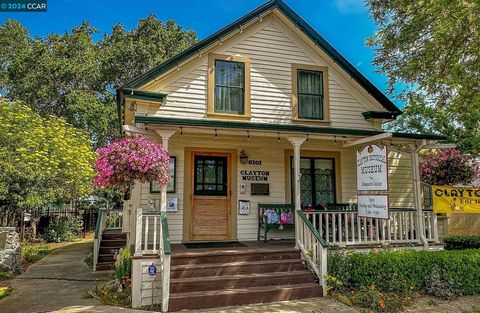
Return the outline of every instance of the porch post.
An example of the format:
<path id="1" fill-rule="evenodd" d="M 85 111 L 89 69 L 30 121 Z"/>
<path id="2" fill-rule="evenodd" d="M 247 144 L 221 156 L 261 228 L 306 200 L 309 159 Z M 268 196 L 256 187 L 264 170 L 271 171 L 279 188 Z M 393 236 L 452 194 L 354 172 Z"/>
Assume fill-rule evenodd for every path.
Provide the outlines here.
<path id="1" fill-rule="evenodd" d="M 288 137 L 288 139 L 293 146 L 294 150 L 294 189 L 295 195 L 294 199 L 295 203 L 295 211 L 302 210 L 301 209 L 301 196 L 300 181 L 301 177 L 300 168 L 300 148 L 303 143 L 307 138 L 301 137 Z M 299 237 L 299 230 L 300 232 L 299 220 L 297 217 L 295 212 L 295 244 L 296 248 Z"/>
<path id="2" fill-rule="evenodd" d="M 168 152 L 168 144 L 170 137 L 174 135 L 176 131 L 177 130 L 161 130 L 155 129 L 156 133 L 161 136 L 162 140 L 162 145 L 164 149 Z M 165 185 L 161 185 L 160 192 L 161 190 L 160 209 L 161 212 L 166 212 L 167 202 L 167 186 Z"/>
<path id="3" fill-rule="evenodd" d="M 422 140 L 421 145 L 414 148 L 411 154 L 413 172 L 414 202 L 416 210 L 417 216 L 418 231 L 420 240 L 423 245 L 424 250 L 428 250 L 428 242 L 425 236 L 425 220 L 423 214 L 423 206 L 422 195 L 420 174 L 419 167 L 419 157 L 418 153 L 426 144 L 426 140 Z"/>

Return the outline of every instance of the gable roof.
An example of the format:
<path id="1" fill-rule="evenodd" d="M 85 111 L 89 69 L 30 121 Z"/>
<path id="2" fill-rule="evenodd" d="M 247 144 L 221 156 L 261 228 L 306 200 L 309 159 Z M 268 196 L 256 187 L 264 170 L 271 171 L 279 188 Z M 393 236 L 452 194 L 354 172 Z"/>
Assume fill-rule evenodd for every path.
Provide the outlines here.
<path id="1" fill-rule="evenodd" d="M 122 92 L 126 89 L 136 89 L 155 79 L 157 77 L 175 67 L 179 64 L 196 55 L 203 49 L 209 46 L 230 33 L 237 30 L 241 26 L 253 19 L 258 17 L 274 9 L 278 9 L 283 14 L 320 48 L 328 55 L 375 99 L 388 111 L 395 117 L 401 114 L 401 110 L 363 75 L 347 60 L 336 50 L 318 33 L 295 12 L 281 0 L 271 0 L 264 4 L 230 24 L 204 39 L 193 45 L 177 55 L 154 67 L 143 74 L 127 82 L 120 90 Z"/>

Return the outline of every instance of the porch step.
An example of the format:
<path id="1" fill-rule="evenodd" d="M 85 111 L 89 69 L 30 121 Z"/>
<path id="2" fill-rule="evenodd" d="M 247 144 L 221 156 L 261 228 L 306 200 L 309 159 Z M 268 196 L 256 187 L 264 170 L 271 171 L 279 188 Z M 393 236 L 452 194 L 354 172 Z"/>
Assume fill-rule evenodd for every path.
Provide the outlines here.
<path id="1" fill-rule="evenodd" d="M 169 311 L 177 311 L 185 309 L 202 309 L 245 304 L 259 303 L 306 298 L 323 296 L 322 288 L 315 281 L 315 276 L 307 269 L 298 249 L 288 248 L 240 248 L 238 249 L 214 250 L 206 249 L 202 251 L 173 253 L 171 261 L 170 301 L 169 306 Z"/>
<path id="2" fill-rule="evenodd" d="M 125 247 L 126 241 L 127 240 L 121 239 L 103 239 L 102 237 L 102 240 L 100 244 L 100 247 Z"/>
<path id="3" fill-rule="evenodd" d="M 242 288 L 191 292 L 179 293 L 174 293 L 170 295 L 169 310 L 173 312 L 185 309 L 203 309 L 236 305 L 260 303 L 289 300 L 317 297 L 322 297 L 322 289 L 318 284 L 312 283 L 295 284 L 272 286 L 266 286 Z"/>
<path id="4" fill-rule="evenodd" d="M 102 235 L 102 239 L 100 243 L 99 253 L 96 267 L 96 271 L 106 271 L 114 269 L 114 256 L 120 249 L 125 247 L 126 243 L 126 234 L 121 233 L 121 231 L 117 230 L 105 230 Z"/>
<path id="5" fill-rule="evenodd" d="M 96 271 L 109 271 L 114 269 L 115 267 L 114 262 L 99 262 L 101 263 L 97 263 L 96 267 Z"/>
<path id="6" fill-rule="evenodd" d="M 170 292 L 174 293 L 191 292 L 198 291 L 231 289 L 256 287 L 307 283 L 315 281 L 315 277 L 308 271 L 304 268 L 302 270 L 291 272 L 258 273 L 238 275 L 229 275 L 202 277 L 186 278 L 180 278 L 172 279 L 170 283 Z"/>
<path id="7" fill-rule="evenodd" d="M 172 255 L 172 265 L 204 264 L 220 263 L 256 261 L 277 260 L 285 260 L 298 259 L 300 256 L 300 250 L 291 248 L 293 249 L 281 249 L 276 250 L 268 249 L 246 249 L 230 250 L 210 251 L 209 253 L 201 252 L 186 252 Z"/>
<path id="8" fill-rule="evenodd" d="M 232 275 L 247 274 L 262 273 L 285 272 L 305 270 L 305 265 L 299 257 L 298 259 L 284 260 L 271 260 L 263 261 L 241 262 L 222 263 L 204 264 L 199 264 L 179 265 L 171 267 L 171 278 L 184 278 L 203 277 L 221 275 Z"/>

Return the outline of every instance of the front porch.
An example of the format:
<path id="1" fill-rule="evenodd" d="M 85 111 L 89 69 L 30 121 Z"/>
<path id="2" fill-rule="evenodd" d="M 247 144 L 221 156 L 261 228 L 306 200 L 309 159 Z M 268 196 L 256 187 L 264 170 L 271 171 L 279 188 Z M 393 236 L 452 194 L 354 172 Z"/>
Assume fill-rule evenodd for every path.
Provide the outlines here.
<path id="1" fill-rule="evenodd" d="M 437 248 L 441 237 L 438 230 L 439 219 L 433 212 L 423 208 L 421 184 L 418 175 L 418 152 L 428 142 L 409 138 L 389 138 L 385 136 L 329 135 L 270 132 L 237 131 L 218 129 L 151 125 L 143 134 L 161 141 L 174 160 L 173 185 L 169 194 L 166 187 L 155 193 L 150 184 L 137 184 L 132 192 L 132 201 L 126 201 L 124 227 L 133 254 L 132 305 L 136 307 L 162 302 L 163 310 L 189 308 L 190 302 L 199 308 L 205 303 L 224 305 L 247 303 L 252 299 L 262 302 L 291 297 L 322 295 L 326 288 L 327 259 L 329 250 L 342 249 L 370 250 L 374 248 L 413 249 Z M 389 210 L 387 219 L 360 217 L 356 205 L 357 193 L 355 174 L 357 145 L 367 145 L 373 142 L 388 145 Z M 184 244 L 210 243 L 205 248 L 187 248 Z M 300 276 L 298 281 L 283 278 Z M 154 268 L 159 272 L 149 273 L 150 268 Z M 307 273 L 313 272 L 315 277 L 307 277 Z M 207 284 L 211 291 L 202 290 Z M 170 201 L 175 205 L 166 209 Z"/>

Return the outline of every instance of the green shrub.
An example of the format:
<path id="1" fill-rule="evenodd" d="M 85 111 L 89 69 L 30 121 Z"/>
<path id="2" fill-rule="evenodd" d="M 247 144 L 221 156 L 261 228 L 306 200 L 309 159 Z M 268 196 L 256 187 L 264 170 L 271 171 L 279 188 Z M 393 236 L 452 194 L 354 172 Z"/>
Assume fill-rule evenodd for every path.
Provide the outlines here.
<path id="1" fill-rule="evenodd" d="M 30 263 L 33 263 L 38 261 L 47 255 L 51 253 L 51 251 L 48 246 L 49 245 L 43 244 L 36 244 L 32 245 L 26 245 L 21 248 L 21 252 L 23 259 Z"/>
<path id="2" fill-rule="evenodd" d="M 0 272 L 0 281 L 4 280 L 8 280 L 12 278 L 13 276 L 13 274 L 9 272 Z"/>
<path id="3" fill-rule="evenodd" d="M 352 253 L 344 254 L 334 253 L 328 257 L 328 271 L 330 276 L 340 280 L 342 284 L 329 284 L 331 288 L 336 288 L 340 285 L 344 288 L 360 289 L 375 285 L 380 291 L 404 294 L 414 291 L 429 291 L 433 293 L 441 284 L 446 284 L 457 295 L 480 294 L 480 250 L 448 251 L 396 251 L 364 253 Z M 434 273 L 439 273 L 443 280 L 435 282 Z"/>
<path id="4" fill-rule="evenodd" d="M 449 236 L 444 239 L 445 247 L 446 250 L 453 250 L 474 249 L 479 249 L 480 247 L 480 236 Z"/>
<path id="5" fill-rule="evenodd" d="M 52 221 L 45 231 L 43 237 L 46 242 L 69 242 L 75 240 L 82 229 L 83 222 L 81 216 L 65 218 L 59 218 Z"/>
<path id="6" fill-rule="evenodd" d="M 131 254 L 130 249 L 126 248 L 124 249 L 120 249 L 116 257 L 115 264 L 115 276 L 118 282 L 120 282 L 129 281 L 131 277 L 131 267 L 132 263 L 131 258 Z"/>

